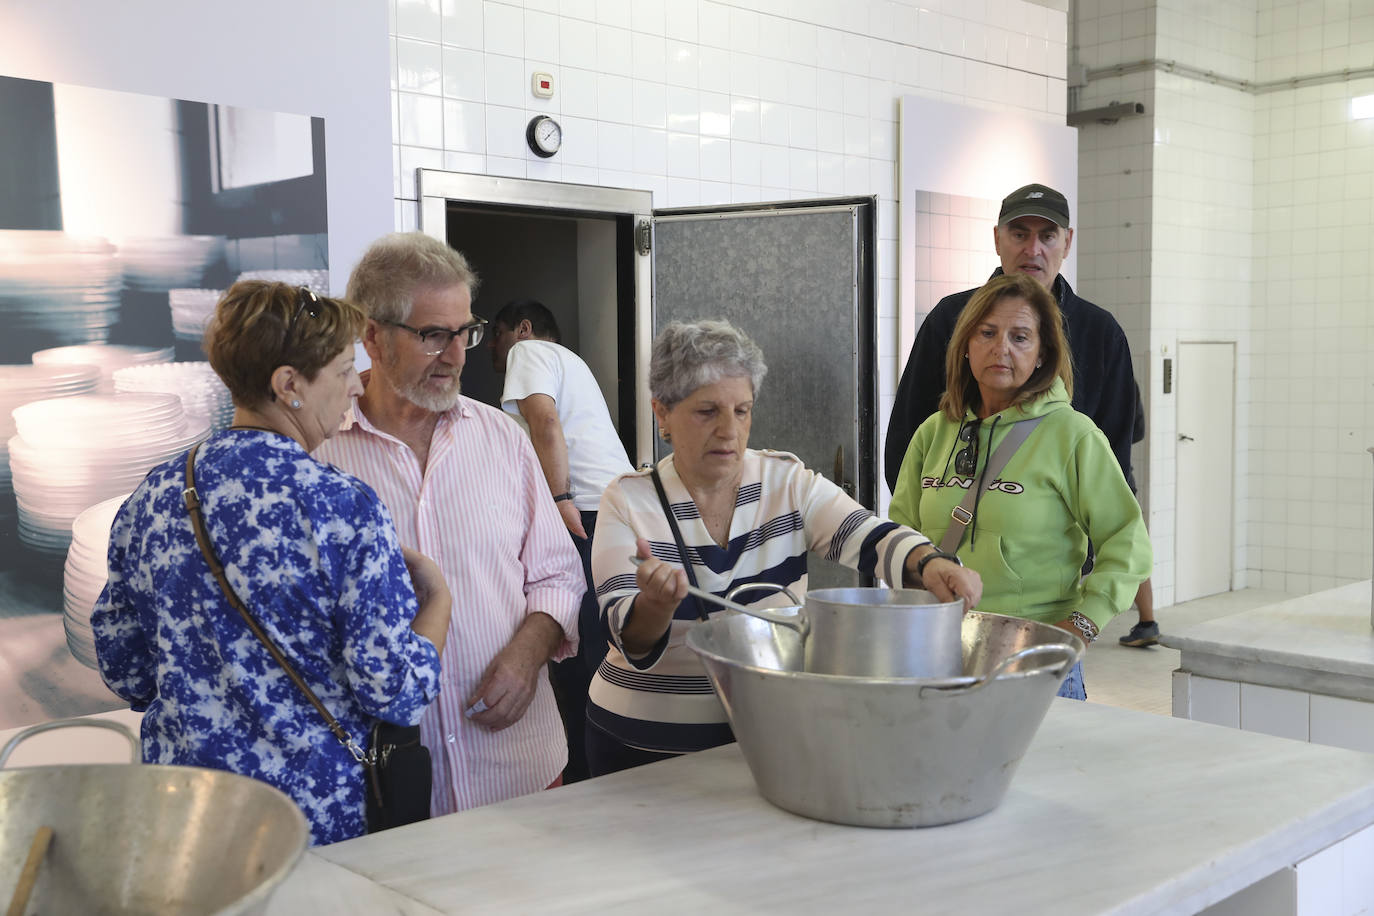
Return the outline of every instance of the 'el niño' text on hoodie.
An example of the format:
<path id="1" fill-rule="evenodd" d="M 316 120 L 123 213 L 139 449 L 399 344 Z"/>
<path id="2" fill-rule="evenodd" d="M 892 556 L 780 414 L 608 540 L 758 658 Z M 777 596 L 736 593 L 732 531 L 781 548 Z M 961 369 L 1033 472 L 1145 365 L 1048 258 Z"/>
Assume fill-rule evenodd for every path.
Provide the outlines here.
<path id="1" fill-rule="evenodd" d="M 916 430 L 901 467 L 890 509 L 891 520 L 912 527 L 940 545 L 953 509 L 961 503 L 969 487 L 982 487 L 973 521 L 965 531 L 957 552 L 963 563 L 981 574 L 985 591 L 977 609 L 1051 623 L 1064 620 L 1076 609 L 1100 627 L 1129 606 L 1140 583 L 1151 574 L 1152 550 L 1137 503 L 1106 440 L 1090 418 L 1072 409 L 1063 382 L 1057 380 L 1051 390 L 1030 402 L 987 417 L 979 425 L 978 463 L 972 475 L 957 474 L 954 457 L 966 444 L 958 438 L 962 424 L 938 411 Z M 1044 417 L 995 480 L 983 479 L 987 460 L 1017 420 Z M 1080 578 L 1091 537 L 1096 561 L 1090 575 Z M 977 419 L 970 410 L 964 423 Z"/>

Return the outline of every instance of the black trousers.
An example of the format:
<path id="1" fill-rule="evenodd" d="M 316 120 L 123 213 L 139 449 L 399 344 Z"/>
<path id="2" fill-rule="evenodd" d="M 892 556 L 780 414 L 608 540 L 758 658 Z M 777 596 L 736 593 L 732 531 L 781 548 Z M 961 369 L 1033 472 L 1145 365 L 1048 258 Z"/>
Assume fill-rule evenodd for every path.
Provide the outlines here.
<path id="1" fill-rule="evenodd" d="M 579 611 L 579 650 L 577 655 L 549 665 L 550 679 L 567 737 L 570 760 L 564 772 L 564 783 L 568 784 L 588 778 L 589 772 L 585 745 L 586 711 L 590 681 L 607 653 L 607 637 L 602 625 L 591 572 L 591 547 L 598 513 L 584 511 L 579 514 L 588 538 L 582 539 L 571 535 L 582 562 L 586 589 Z"/>
<path id="2" fill-rule="evenodd" d="M 588 721 L 585 726 L 585 744 L 590 771 L 593 776 L 600 776 L 667 759 L 680 755 L 671 753 L 650 751 L 629 747 L 609 735 Z"/>

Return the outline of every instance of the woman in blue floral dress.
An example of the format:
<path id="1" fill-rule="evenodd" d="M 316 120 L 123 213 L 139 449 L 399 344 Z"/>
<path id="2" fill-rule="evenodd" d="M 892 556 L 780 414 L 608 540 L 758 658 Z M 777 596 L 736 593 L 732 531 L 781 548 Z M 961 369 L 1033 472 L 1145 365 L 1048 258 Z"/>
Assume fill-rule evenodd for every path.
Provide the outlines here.
<path id="1" fill-rule="evenodd" d="M 354 740 L 364 745 L 374 720 L 413 725 L 438 692 L 439 658 L 448 624 L 450 597 L 435 563 L 401 547 L 386 507 L 366 484 L 310 457 L 309 452 L 334 432 L 361 385 L 353 365 L 353 344 L 365 320 L 353 304 L 277 283 L 246 281 L 235 284 L 220 302 L 204 342 L 211 364 L 229 388 L 235 405 L 234 424 L 202 444 L 195 460 L 195 482 L 208 534 L 234 592 Z M 198 547 L 185 503 L 186 455 L 156 467 L 122 507 L 111 531 L 108 583 L 92 614 L 100 672 L 109 687 L 145 714 L 141 727 L 144 762 L 215 767 L 266 781 L 293 797 L 310 822 L 312 845 L 340 841 L 366 833 L 364 773 L 225 598 Z"/>

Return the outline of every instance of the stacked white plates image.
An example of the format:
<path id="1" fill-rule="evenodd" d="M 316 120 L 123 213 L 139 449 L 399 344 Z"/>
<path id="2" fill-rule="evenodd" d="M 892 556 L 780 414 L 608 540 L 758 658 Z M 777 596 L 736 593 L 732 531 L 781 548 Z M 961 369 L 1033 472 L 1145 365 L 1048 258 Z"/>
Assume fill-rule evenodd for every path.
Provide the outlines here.
<path id="1" fill-rule="evenodd" d="M 0 322 L 12 329 L 38 329 L 70 342 L 103 341 L 117 318 L 124 270 L 113 245 L 103 238 L 74 236 L 60 231 L 24 231 L 0 231 Z"/>
<path id="2" fill-rule="evenodd" d="M 9 442 L 10 465 L 17 508 L 20 540 L 39 551 L 65 554 L 71 538 L 73 520 L 85 509 L 112 496 L 133 491 L 152 467 L 179 454 L 209 434 L 208 419 L 187 417 L 176 394 L 90 394 L 31 402 L 12 412 L 18 433 Z"/>
<path id="3" fill-rule="evenodd" d="M 224 291 L 212 289 L 186 289 L 178 288 L 169 290 L 169 303 L 174 334 L 180 339 L 201 340 L 210 320 L 213 316 L 216 306 Z"/>
<path id="4" fill-rule="evenodd" d="M 117 512 L 129 494 L 125 493 L 100 502 L 83 511 L 73 522 L 71 543 L 67 555 L 64 573 L 64 627 L 69 648 L 75 658 L 87 667 L 96 668 L 97 664 L 90 618 L 93 607 L 108 579 L 107 554 L 111 528 Z"/>
<path id="5" fill-rule="evenodd" d="M 8 492 L 10 488 L 10 476 L 8 456 L 8 440 L 16 434 L 12 410 L 32 401 L 65 397 L 94 391 L 100 379 L 100 370 L 95 366 L 75 364 L 34 365 L 21 364 L 17 365 L 0 365 L 0 492 Z"/>
<path id="6" fill-rule="evenodd" d="M 116 370 L 129 366 L 172 362 L 174 350 L 171 346 L 161 348 L 106 344 L 90 344 L 46 349 L 34 352 L 31 357 L 33 364 L 46 366 L 66 364 L 80 364 L 96 366 L 102 375 L 97 390 L 104 393 L 114 392 L 113 374 Z"/>
<path id="7" fill-rule="evenodd" d="M 233 406 L 229 391 L 208 362 L 179 362 L 132 366 L 115 370 L 113 377 L 115 393 L 158 392 L 178 395 L 189 419 L 206 419 L 212 431 L 226 428 L 232 420 Z"/>
<path id="8" fill-rule="evenodd" d="M 289 285 L 305 287 L 319 295 L 329 296 L 328 271 L 317 269 L 260 269 L 244 271 L 238 275 L 237 280 L 259 280 L 285 283 Z"/>
<path id="9" fill-rule="evenodd" d="M 207 268 L 224 257 L 224 236 L 177 235 L 176 236 L 128 238 L 121 241 L 117 249 L 123 266 L 123 282 L 131 289 L 162 292 L 177 288 L 191 288 L 200 286 Z"/>

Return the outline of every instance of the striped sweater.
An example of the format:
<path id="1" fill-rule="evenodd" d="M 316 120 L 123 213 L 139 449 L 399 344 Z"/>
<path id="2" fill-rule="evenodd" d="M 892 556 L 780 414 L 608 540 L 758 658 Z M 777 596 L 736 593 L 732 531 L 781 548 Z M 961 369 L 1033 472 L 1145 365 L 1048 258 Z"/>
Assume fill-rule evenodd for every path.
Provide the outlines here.
<path id="1" fill-rule="evenodd" d="M 590 686 L 589 723 L 629 746 L 654 751 L 689 752 L 732 741 L 726 715 L 697 657 L 685 646 L 686 635 L 699 620 L 697 600 L 689 596 L 676 610 L 667 634 L 646 657 L 627 657 L 621 645 L 621 630 L 637 591 L 633 563 L 636 537 L 648 539 L 654 557 L 681 566 L 679 554 L 648 469 L 617 477 L 603 493 L 593 547 L 593 579 L 612 647 Z M 913 530 L 876 517 L 830 481 L 808 469 L 791 453 L 747 450 L 727 547 L 720 547 L 709 535 L 695 504 L 676 471 L 671 454 L 657 465 L 700 587 L 720 596 L 746 582 L 770 582 L 785 585 L 800 596 L 807 589 L 807 551 L 897 585 L 908 553 L 929 540 Z M 759 592 L 751 607 L 788 605 L 784 595 Z M 705 603 L 708 615 L 725 612 L 717 605 Z"/>

